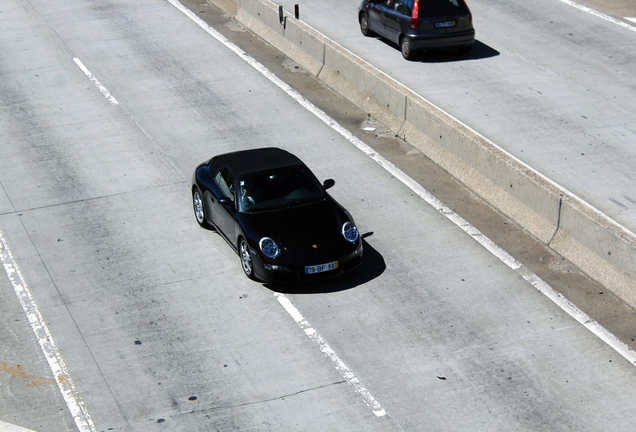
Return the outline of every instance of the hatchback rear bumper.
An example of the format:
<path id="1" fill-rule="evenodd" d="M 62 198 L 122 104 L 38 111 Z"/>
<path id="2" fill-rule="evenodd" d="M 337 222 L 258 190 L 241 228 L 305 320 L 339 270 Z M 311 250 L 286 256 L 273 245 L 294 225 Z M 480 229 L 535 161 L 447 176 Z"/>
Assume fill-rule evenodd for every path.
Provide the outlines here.
<path id="1" fill-rule="evenodd" d="M 439 48 L 459 47 L 473 45 L 475 38 L 475 30 L 471 28 L 471 30 L 455 33 L 439 35 L 440 34 L 430 35 L 407 35 L 412 41 L 411 46 L 413 50 L 423 50 Z"/>

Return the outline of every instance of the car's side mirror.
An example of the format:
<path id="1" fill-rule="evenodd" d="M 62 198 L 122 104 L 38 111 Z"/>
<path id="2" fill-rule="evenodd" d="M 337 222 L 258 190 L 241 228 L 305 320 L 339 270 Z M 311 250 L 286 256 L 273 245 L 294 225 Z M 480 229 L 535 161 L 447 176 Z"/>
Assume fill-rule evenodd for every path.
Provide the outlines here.
<path id="1" fill-rule="evenodd" d="M 218 199 L 218 202 L 223 205 L 232 205 L 233 203 L 233 202 L 230 198 L 226 197 L 222 197 Z"/>
<path id="2" fill-rule="evenodd" d="M 335 184 L 335 180 L 331 179 L 324 180 L 323 187 L 325 190 L 330 188 L 334 186 Z"/>

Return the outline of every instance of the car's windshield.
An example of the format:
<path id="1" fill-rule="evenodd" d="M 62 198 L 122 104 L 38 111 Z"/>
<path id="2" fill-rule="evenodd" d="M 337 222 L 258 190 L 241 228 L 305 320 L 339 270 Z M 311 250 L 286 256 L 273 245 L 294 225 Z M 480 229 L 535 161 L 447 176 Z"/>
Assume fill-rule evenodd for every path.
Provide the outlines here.
<path id="1" fill-rule="evenodd" d="M 240 212 L 247 212 L 285 208 L 319 200 L 325 197 L 325 192 L 311 172 L 305 166 L 296 166 L 268 172 L 247 175 L 238 179 L 239 193 L 238 200 Z"/>

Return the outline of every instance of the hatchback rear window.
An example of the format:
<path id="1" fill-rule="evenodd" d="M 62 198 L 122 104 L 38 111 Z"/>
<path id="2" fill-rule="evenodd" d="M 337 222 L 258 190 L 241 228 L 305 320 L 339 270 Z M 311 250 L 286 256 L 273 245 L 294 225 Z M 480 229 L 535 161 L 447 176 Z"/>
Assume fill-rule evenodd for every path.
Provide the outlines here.
<path id="1" fill-rule="evenodd" d="M 419 17 L 437 17 L 447 15 L 460 15 L 468 13 L 463 1 L 461 0 L 419 0 Z"/>

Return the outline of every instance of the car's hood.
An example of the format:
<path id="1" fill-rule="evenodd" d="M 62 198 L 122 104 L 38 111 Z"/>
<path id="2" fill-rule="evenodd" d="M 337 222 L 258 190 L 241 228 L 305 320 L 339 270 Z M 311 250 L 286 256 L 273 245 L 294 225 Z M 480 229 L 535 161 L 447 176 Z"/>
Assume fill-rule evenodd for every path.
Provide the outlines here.
<path id="1" fill-rule="evenodd" d="M 276 241 L 281 248 L 295 254 L 310 254 L 320 251 L 330 250 L 346 242 L 341 232 L 342 224 L 348 220 L 346 214 L 333 200 L 329 198 L 323 201 L 275 211 L 268 211 L 250 214 L 248 218 L 253 227 L 262 236 L 269 237 Z"/>

